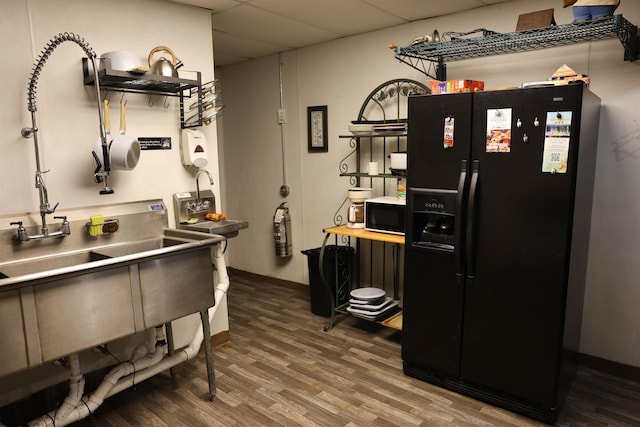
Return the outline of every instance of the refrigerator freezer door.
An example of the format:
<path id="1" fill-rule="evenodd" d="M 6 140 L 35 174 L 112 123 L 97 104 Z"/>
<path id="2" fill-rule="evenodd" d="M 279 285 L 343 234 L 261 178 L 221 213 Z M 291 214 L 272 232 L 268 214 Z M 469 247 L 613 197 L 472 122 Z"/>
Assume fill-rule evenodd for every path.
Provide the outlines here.
<path id="1" fill-rule="evenodd" d="M 460 209 L 463 205 L 462 196 L 466 179 L 462 163 L 470 157 L 472 93 L 465 94 L 411 97 L 409 101 L 408 157 L 407 182 L 407 228 L 405 250 L 405 262 L 402 347 L 403 360 L 407 363 L 430 368 L 449 375 L 458 376 L 463 312 L 463 283 L 461 271 L 461 242 Z M 447 214 L 458 213 L 452 222 L 455 230 L 454 250 L 440 250 L 415 244 L 424 242 L 451 244 L 447 239 L 429 239 L 430 228 L 428 223 L 431 218 L 438 221 L 433 227 L 440 228 L 450 217 L 423 213 L 427 199 L 423 199 L 425 194 L 438 194 L 445 199 L 436 198 L 437 205 L 442 203 Z"/>
<path id="2" fill-rule="evenodd" d="M 561 356 L 558 344 L 562 341 L 566 285 L 568 275 L 579 131 L 581 87 L 562 87 L 479 93 L 475 94 L 472 161 L 478 167 L 475 195 L 474 211 L 469 213 L 470 231 L 467 237 L 470 243 L 465 297 L 461 375 L 465 380 L 508 393 L 527 401 L 540 402 L 548 407 L 554 407 Z M 558 112 L 572 112 L 566 173 L 543 173 L 543 158 L 548 135 L 545 118 Z M 510 138 L 508 151 L 494 151 L 490 141 L 500 124 L 491 120 L 498 110 L 510 115 Z"/>
<path id="3" fill-rule="evenodd" d="M 461 283 L 456 283 L 454 272 L 454 257 L 450 254 L 432 252 L 425 258 L 419 249 L 405 252 L 405 287 L 403 306 L 402 355 L 404 361 L 421 367 L 433 369 L 440 373 L 453 376 L 459 376 L 461 327 L 462 321 L 463 291 Z M 410 275 L 412 283 L 410 287 L 406 287 L 406 280 Z"/>

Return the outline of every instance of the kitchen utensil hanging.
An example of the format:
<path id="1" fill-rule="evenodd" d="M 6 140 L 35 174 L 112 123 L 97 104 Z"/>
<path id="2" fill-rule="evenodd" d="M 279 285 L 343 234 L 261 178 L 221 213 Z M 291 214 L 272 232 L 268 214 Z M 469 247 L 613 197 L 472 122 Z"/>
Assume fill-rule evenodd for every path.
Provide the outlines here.
<path id="1" fill-rule="evenodd" d="M 110 166 L 110 170 L 130 170 L 136 167 L 139 160 L 140 152 L 140 145 L 137 139 L 133 139 L 126 135 L 125 108 L 125 102 L 121 99 L 120 112 L 120 132 L 115 138 L 111 135 L 110 122 L 109 101 L 104 99 L 104 125 L 108 148 L 108 158 Z M 101 139 L 97 140 L 94 146 L 93 155 L 96 166 L 94 176 L 98 182 L 99 171 L 105 167 L 104 152 Z"/>
<path id="2" fill-rule="evenodd" d="M 112 162 L 112 168 L 120 170 L 130 170 L 135 168 L 139 160 L 141 147 L 138 140 L 126 135 L 126 103 L 123 98 L 120 102 L 120 126 L 119 133 L 114 139 L 110 148 L 110 158 Z"/>

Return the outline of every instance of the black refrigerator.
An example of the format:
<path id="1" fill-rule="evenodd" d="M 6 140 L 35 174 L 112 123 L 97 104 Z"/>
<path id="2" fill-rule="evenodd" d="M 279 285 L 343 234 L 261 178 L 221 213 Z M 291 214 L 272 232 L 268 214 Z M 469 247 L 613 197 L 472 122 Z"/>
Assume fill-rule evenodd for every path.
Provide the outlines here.
<path id="1" fill-rule="evenodd" d="M 407 196 L 402 345 L 403 368 L 406 374 L 516 412 L 553 424 L 575 373 L 575 364 L 579 346 L 589 238 L 600 103 L 600 99 L 582 85 L 561 86 L 410 97 L 408 107 L 408 139 Z"/>

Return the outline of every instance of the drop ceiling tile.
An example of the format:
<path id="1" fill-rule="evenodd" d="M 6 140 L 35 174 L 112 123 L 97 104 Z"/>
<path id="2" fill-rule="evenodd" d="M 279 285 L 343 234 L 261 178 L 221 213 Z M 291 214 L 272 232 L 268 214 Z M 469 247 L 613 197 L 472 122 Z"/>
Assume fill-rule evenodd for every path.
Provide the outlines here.
<path id="1" fill-rule="evenodd" d="M 505 3 L 513 0 L 482 0 L 481 3 L 488 5 L 496 4 L 501 3 Z"/>
<path id="2" fill-rule="evenodd" d="M 332 40 L 345 36 L 358 34 L 397 25 L 405 22 L 452 14 L 468 10 L 514 0 L 171 0 L 181 3 L 201 7 L 212 10 L 213 20 L 216 65 L 224 65 L 239 62 L 247 58 L 255 58 L 287 50 Z"/>
<path id="3" fill-rule="evenodd" d="M 427 1 L 423 0 L 362 0 L 368 3 L 404 19 L 408 21 L 412 21 L 450 14 L 482 6 L 481 0 L 431 0 Z"/>
<path id="4" fill-rule="evenodd" d="M 213 26 L 215 30 L 234 35 L 250 40 L 259 40 L 274 44 L 290 47 L 302 47 L 337 38 L 342 35 L 323 29 L 255 7 L 249 4 L 244 4 L 223 12 L 214 14 Z"/>
<path id="5" fill-rule="evenodd" d="M 388 13 L 362 0 L 253 0 L 252 5 L 258 8 L 333 32 L 342 35 L 349 35 L 358 34 L 405 23 L 406 21 L 393 14 Z"/>
<path id="6" fill-rule="evenodd" d="M 213 42 L 216 59 L 216 63 L 218 63 L 218 54 L 240 57 L 247 59 L 251 59 L 283 51 L 289 49 L 285 46 L 273 44 L 261 41 L 245 39 L 234 35 L 214 30 L 213 33 Z"/>
<path id="7" fill-rule="evenodd" d="M 200 7 L 214 11 L 223 11 L 234 7 L 238 5 L 238 1 L 234 0 L 173 0 L 173 1 Z"/>

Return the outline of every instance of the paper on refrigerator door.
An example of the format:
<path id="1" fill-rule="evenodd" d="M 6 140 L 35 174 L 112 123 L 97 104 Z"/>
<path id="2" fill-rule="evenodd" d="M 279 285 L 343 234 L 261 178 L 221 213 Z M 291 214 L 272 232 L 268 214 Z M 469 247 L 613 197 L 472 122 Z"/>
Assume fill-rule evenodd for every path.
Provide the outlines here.
<path id="1" fill-rule="evenodd" d="M 444 123 L 443 146 L 445 149 L 454 147 L 455 119 L 450 116 L 445 118 Z"/>
<path id="2" fill-rule="evenodd" d="M 566 173 L 570 141 L 572 114 L 571 110 L 561 112 L 547 112 L 546 119 L 545 136 L 542 166 L 542 172 L 553 173 Z"/>
<path id="3" fill-rule="evenodd" d="M 487 116 L 486 149 L 486 153 L 509 153 L 511 146 L 511 128 L 512 108 L 504 108 L 502 109 L 487 109 Z"/>

